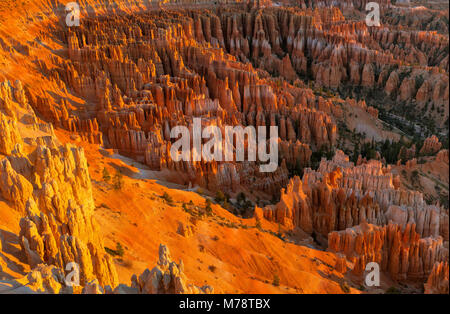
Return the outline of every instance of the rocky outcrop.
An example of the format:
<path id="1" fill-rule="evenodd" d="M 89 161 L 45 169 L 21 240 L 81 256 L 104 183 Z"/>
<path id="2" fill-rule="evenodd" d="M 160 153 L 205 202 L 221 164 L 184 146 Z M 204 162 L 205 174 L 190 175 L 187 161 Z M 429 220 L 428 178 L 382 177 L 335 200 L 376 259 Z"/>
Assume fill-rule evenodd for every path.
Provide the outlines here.
<path id="1" fill-rule="evenodd" d="M 408 223 L 415 223 L 417 231 L 422 237 L 427 237 L 431 236 L 436 238 L 441 235 L 447 242 L 449 238 L 448 228 L 449 222 L 448 214 L 445 209 L 439 207 L 434 205 L 429 205 L 422 208 L 417 208 L 404 206 L 390 205 L 385 213 L 386 219 L 399 225 L 404 229 Z"/>
<path id="2" fill-rule="evenodd" d="M 181 222 L 180 221 L 177 229 L 177 233 L 186 238 L 191 237 L 193 233 L 193 229 L 191 225 L 185 224 Z"/>
<path id="3" fill-rule="evenodd" d="M 17 280 L 9 280 L 3 281 L 0 285 L 0 294 L 50 294 L 73 293 L 73 288 L 65 286 L 65 280 L 64 273 L 58 268 L 54 266 L 48 266 L 41 263 L 24 277 Z"/>
<path id="4" fill-rule="evenodd" d="M 425 140 L 423 145 L 419 153 L 421 155 L 433 155 L 439 151 L 442 145 L 439 141 L 439 139 L 434 135 L 430 137 L 429 137 Z"/>
<path id="5" fill-rule="evenodd" d="M 443 150 L 440 150 L 436 155 L 435 161 L 438 162 L 443 162 L 448 164 L 449 162 L 449 150 L 447 149 Z"/>
<path id="6" fill-rule="evenodd" d="M 286 188 L 282 190 L 280 202 L 276 205 L 263 208 L 264 217 L 282 224 L 289 228 L 298 227 L 308 233 L 314 232 L 327 236 L 329 232 L 346 229 L 364 222 L 382 226 L 391 220 L 404 227 L 408 223 L 417 223 L 417 231 L 422 237 L 435 236 L 441 236 L 448 241 L 448 214 L 440 207 L 426 204 L 421 193 L 413 191 L 400 189 L 396 184 L 396 176 L 391 173 L 389 167 L 383 167 L 380 161 L 371 160 L 356 166 L 349 159 L 343 152 L 338 150 L 332 160 L 322 160 L 317 171 L 306 168 L 302 180 L 298 176 L 291 179 Z"/>
<path id="7" fill-rule="evenodd" d="M 13 169 L 9 160 L 3 157 L 0 161 L 0 188 L 1 196 L 12 204 L 15 209 L 24 213 L 25 206 L 29 199 L 33 197 L 33 187 L 31 183 L 22 175 L 18 173 Z"/>
<path id="8" fill-rule="evenodd" d="M 178 264 L 171 259 L 169 250 L 166 246 L 161 244 L 159 248 L 159 259 L 156 266 L 151 270 L 147 269 L 138 277 L 135 275 L 131 278 L 132 283 L 132 287 L 138 290 L 138 293 L 149 294 L 194 294 L 213 293 L 213 289 L 209 286 L 198 287 L 187 282 L 184 273 L 184 267 L 182 261 Z"/>
<path id="9" fill-rule="evenodd" d="M 407 148 L 404 146 L 401 147 L 399 153 L 397 157 L 397 159 L 403 162 L 406 162 L 412 160 L 416 155 L 416 147 L 414 143 L 410 148 Z"/>
<path id="10" fill-rule="evenodd" d="M 425 294 L 449 294 L 449 267 L 448 262 L 443 262 L 437 263 L 436 261 L 426 283 L 424 284 Z"/>
<path id="11" fill-rule="evenodd" d="M 368 262 L 377 262 L 383 271 L 387 272 L 395 280 L 404 280 L 408 279 L 425 280 L 430 275 L 435 262 L 448 262 L 448 212 L 439 206 L 425 204 L 422 193 L 400 189 L 394 176 L 390 171 L 390 167 L 384 167 L 379 160 L 362 161 L 356 167 L 343 152 L 338 150 L 332 160 L 322 160 L 317 171 L 305 169 L 302 180 L 295 176 L 282 191 L 279 203 L 255 210 L 255 215 L 280 223 L 289 229 L 300 228 L 333 252 L 345 255 L 355 275 L 361 276 Z M 338 259 L 337 267 L 345 272 L 347 263 Z"/>
<path id="12" fill-rule="evenodd" d="M 398 225 L 390 223 L 384 226 L 378 226 L 364 223 L 357 226 L 341 231 L 336 231 L 329 234 L 328 239 L 328 250 L 345 254 L 348 260 L 354 264 L 352 273 L 356 275 L 363 275 L 366 265 L 370 262 L 375 262 L 379 264 L 381 270 L 389 273 L 394 280 L 417 279 L 426 279 L 431 272 L 436 262 L 448 261 L 448 248 L 444 247 L 442 238 L 421 238 L 417 232 L 415 224 L 409 224 L 402 228 Z"/>
<path id="13" fill-rule="evenodd" d="M 64 269 L 69 262 L 76 262 L 80 267 L 80 277 L 82 285 L 94 279 L 98 279 L 102 286 L 108 285 L 115 287 L 119 282 L 110 256 L 105 254 L 97 225 L 92 216 L 94 205 L 92 197 L 91 183 L 87 168 L 87 164 L 82 148 L 66 145 L 54 149 L 44 146 L 38 146 L 33 159 L 30 160 L 33 175 L 37 180 L 36 199 L 32 197 L 27 200 L 25 205 L 26 217 L 22 218 L 20 224 L 21 230 L 20 234 L 22 248 L 27 256 L 31 267 L 44 262 Z"/>
<path id="14" fill-rule="evenodd" d="M 0 159 L 0 196 L 6 204 L 23 216 L 20 222 L 20 245 L 30 267 L 37 270 L 30 273 L 29 278 L 35 280 L 38 287 L 42 286 L 41 281 L 53 293 L 57 293 L 61 288 L 49 273 L 55 273 L 54 266 L 62 272 L 70 262 L 78 264 L 80 272 L 80 284 L 84 285 L 93 280 L 98 280 L 101 285 L 115 287 L 119 283 L 111 257 L 106 254 L 97 224 L 93 218 L 94 203 L 87 162 L 82 148 L 70 144 L 61 145 L 53 134 L 53 128 L 41 123 L 28 103 L 28 98 L 24 93 L 20 83 L 16 81 L 15 88 L 9 85 L 2 85 L 2 103 L 10 109 L 9 115 L 0 114 L 0 131 L 3 137 Z M 39 265 L 49 265 L 44 267 Z"/>
<path id="15" fill-rule="evenodd" d="M 14 149 L 14 147 L 18 142 L 19 144 L 22 142 L 22 138 L 18 132 L 17 123 L 0 112 L 0 153 L 6 155 L 11 154 Z"/>

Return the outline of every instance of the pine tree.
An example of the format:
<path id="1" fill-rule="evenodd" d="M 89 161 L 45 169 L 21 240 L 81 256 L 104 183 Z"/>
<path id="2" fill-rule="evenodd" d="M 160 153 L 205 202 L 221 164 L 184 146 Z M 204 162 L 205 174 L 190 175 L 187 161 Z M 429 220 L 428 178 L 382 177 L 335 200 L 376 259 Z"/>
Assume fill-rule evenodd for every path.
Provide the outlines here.
<path id="1" fill-rule="evenodd" d="M 280 285 L 280 279 L 278 275 L 276 274 L 274 274 L 273 285 L 273 286 L 277 286 L 276 287 Z"/>
<path id="2" fill-rule="evenodd" d="M 124 253 L 124 249 L 122 245 L 118 242 L 116 244 L 116 254 L 121 257 L 123 256 L 125 252 Z"/>
<path id="3" fill-rule="evenodd" d="M 109 172 L 105 166 L 103 169 L 102 176 L 103 176 L 103 180 L 106 182 L 110 182 L 109 181 L 111 178 L 111 176 Z"/>
<path id="4" fill-rule="evenodd" d="M 216 194 L 215 201 L 219 203 L 221 203 L 225 201 L 226 200 L 225 196 L 222 191 L 217 191 Z"/>
<path id="5" fill-rule="evenodd" d="M 121 172 L 120 171 L 116 171 L 116 173 L 113 178 L 113 186 L 115 190 L 121 190 L 123 186 L 123 176 Z"/>
<path id="6" fill-rule="evenodd" d="M 205 204 L 205 210 L 208 215 L 212 214 L 212 210 L 211 203 L 210 199 L 206 199 Z"/>

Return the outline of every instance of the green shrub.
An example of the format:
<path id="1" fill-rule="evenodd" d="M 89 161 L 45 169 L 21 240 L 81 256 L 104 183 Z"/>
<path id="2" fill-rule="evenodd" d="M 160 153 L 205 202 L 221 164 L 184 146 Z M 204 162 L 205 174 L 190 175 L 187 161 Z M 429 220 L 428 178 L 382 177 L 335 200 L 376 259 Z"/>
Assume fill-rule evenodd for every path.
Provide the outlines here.
<path id="1" fill-rule="evenodd" d="M 165 191 L 161 198 L 166 201 L 167 204 L 171 206 L 173 205 L 173 200 L 171 196 L 166 192 Z"/>
<path id="2" fill-rule="evenodd" d="M 229 202 L 225 199 L 224 203 L 222 204 L 223 208 L 227 210 L 231 210 L 232 208 Z"/>
<path id="3" fill-rule="evenodd" d="M 386 290 L 385 294 L 400 294 L 400 289 L 399 291 L 396 287 L 392 286 Z"/>
<path id="4" fill-rule="evenodd" d="M 246 195 L 242 192 L 240 192 L 237 196 L 237 200 L 238 204 L 244 203 L 246 200 Z"/>
<path id="5" fill-rule="evenodd" d="M 115 190 L 121 190 L 123 186 L 123 176 L 121 172 L 117 170 L 116 173 L 113 178 L 113 186 Z"/>
<path id="6" fill-rule="evenodd" d="M 123 246 L 118 242 L 116 244 L 116 252 L 118 256 L 123 257 L 124 253 L 125 253 L 124 250 Z"/>
<path id="7" fill-rule="evenodd" d="M 116 256 L 117 255 L 116 251 L 107 247 L 104 248 L 106 252 L 112 256 Z"/>
<path id="8" fill-rule="evenodd" d="M 207 199 L 206 198 L 205 205 L 205 212 L 209 215 L 211 215 L 213 210 L 212 209 L 211 204 L 211 200 Z"/>
<path id="9" fill-rule="evenodd" d="M 106 169 L 108 168 L 103 168 L 102 175 L 103 179 L 105 182 L 109 182 L 109 181 L 111 178 L 111 176 L 108 170 Z"/>
<path id="10" fill-rule="evenodd" d="M 340 285 L 341 288 L 344 293 L 350 293 L 350 288 L 347 282 L 343 281 L 345 282 L 341 282 Z"/>
<path id="11" fill-rule="evenodd" d="M 276 274 L 274 274 L 274 276 L 273 280 L 272 285 L 278 287 L 280 284 L 280 279 L 278 275 Z"/>
<path id="12" fill-rule="evenodd" d="M 222 191 L 217 191 L 216 194 L 215 201 L 219 203 L 224 203 L 222 202 L 226 201 L 225 195 L 224 195 Z"/>
<path id="13" fill-rule="evenodd" d="M 116 244 L 116 250 L 106 247 L 104 248 L 107 253 L 114 257 L 115 256 L 123 257 L 123 256 L 125 252 L 123 247 L 118 241 Z"/>

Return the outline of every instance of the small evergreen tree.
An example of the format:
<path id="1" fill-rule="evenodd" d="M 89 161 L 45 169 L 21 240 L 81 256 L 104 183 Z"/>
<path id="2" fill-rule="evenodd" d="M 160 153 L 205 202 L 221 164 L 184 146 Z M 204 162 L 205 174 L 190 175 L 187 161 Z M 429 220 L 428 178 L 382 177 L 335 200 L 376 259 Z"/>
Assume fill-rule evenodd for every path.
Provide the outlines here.
<path id="1" fill-rule="evenodd" d="M 212 212 L 211 201 L 208 199 L 206 199 L 205 204 L 205 210 L 208 215 L 212 214 Z"/>
<path id="2" fill-rule="evenodd" d="M 280 279 L 278 275 L 276 274 L 274 274 L 273 285 L 274 286 L 278 287 L 280 284 Z"/>
<path id="3" fill-rule="evenodd" d="M 116 254 L 121 257 L 123 257 L 124 253 L 125 253 L 124 250 L 123 246 L 118 242 L 116 244 Z"/>
<path id="4" fill-rule="evenodd" d="M 115 190 L 121 190 L 123 186 L 123 176 L 121 172 L 117 170 L 116 173 L 113 178 L 113 186 Z"/>
<path id="5" fill-rule="evenodd" d="M 225 201 L 224 201 L 222 206 L 223 206 L 224 209 L 229 210 L 231 209 L 231 205 L 230 204 L 227 200 L 226 198 Z"/>
<path id="6" fill-rule="evenodd" d="M 219 203 L 221 203 L 225 201 L 226 200 L 225 196 L 222 191 L 217 191 L 216 194 L 215 201 Z"/>
<path id="7" fill-rule="evenodd" d="M 244 203 L 245 203 L 246 199 L 246 195 L 242 192 L 240 192 L 237 196 L 237 201 L 239 205 L 240 203 L 240 205 Z"/>
<path id="8" fill-rule="evenodd" d="M 166 192 L 165 191 L 162 197 L 167 203 L 168 205 L 172 206 L 173 204 L 173 200 L 171 196 Z"/>
<path id="9" fill-rule="evenodd" d="M 103 179 L 105 182 L 109 182 L 109 181 L 111 178 L 111 176 L 109 172 L 106 167 L 104 167 L 102 173 Z"/>

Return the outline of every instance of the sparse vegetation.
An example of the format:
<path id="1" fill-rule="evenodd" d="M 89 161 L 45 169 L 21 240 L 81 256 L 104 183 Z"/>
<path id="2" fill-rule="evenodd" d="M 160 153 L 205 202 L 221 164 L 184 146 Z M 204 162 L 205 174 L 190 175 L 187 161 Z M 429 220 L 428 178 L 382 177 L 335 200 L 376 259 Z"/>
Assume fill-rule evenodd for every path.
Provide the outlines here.
<path id="1" fill-rule="evenodd" d="M 123 177 L 122 173 L 118 170 L 117 170 L 113 178 L 113 188 L 116 190 L 121 190 L 123 187 Z"/>
<path id="2" fill-rule="evenodd" d="M 109 172 L 106 167 L 104 167 L 102 173 L 103 180 L 108 183 L 110 181 L 111 177 L 110 173 Z"/>
<path id="3" fill-rule="evenodd" d="M 345 293 L 347 294 L 351 292 L 349 291 L 351 291 L 349 286 L 347 282 L 345 281 L 344 281 L 340 283 L 341 290 Z"/>
<path id="4" fill-rule="evenodd" d="M 166 192 L 165 191 L 161 197 L 169 206 L 173 206 L 174 204 L 173 205 L 173 200 L 171 196 Z"/>
<path id="5" fill-rule="evenodd" d="M 123 257 L 124 253 L 125 253 L 124 250 L 124 249 L 120 242 L 117 242 L 116 245 L 116 252 L 118 256 Z"/>
<path id="6" fill-rule="evenodd" d="M 210 271 L 214 273 L 216 271 L 217 267 L 213 265 L 210 265 L 208 268 Z"/>
<path id="7" fill-rule="evenodd" d="M 116 256 L 123 257 L 125 253 L 125 251 L 123 247 L 120 242 L 117 242 L 116 244 L 116 248 L 115 250 L 107 247 L 104 248 L 107 253 L 114 257 Z"/>
<path id="8" fill-rule="evenodd" d="M 385 294 L 399 294 L 401 293 L 399 289 L 393 286 L 392 286 L 386 290 Z"/>
<path id="9" fill-rule="evenodd" d="M 211 201 L 210 199 L 206 199 L 205 204 L 205 211 L 208 216 L 210 216 L 211 215 L 213 211 L 211 205 Z"/>
<path id="10" fill-rule="evenodd" d="M 278 287 L 280 284 L 280 279 L 278 275 L 276 274 L 274 274 L 272 285 L 276 287 Z"/>
<path id="11" fill-rule="evenodd" d="M 222 203 L 226 201 L 226 200 L 225 196 L 223 192 L 219 190 L 219 191 L 216 192 L 215 202 L 216 201 L 218 203 Z"/>
<path id="12" fill-rule="evenodd" d="M 320 149 L 312 153 L 310 161 L 310 165 L 312 169 L 317 169 L 318 166 L 322 158 L 330 159 L 334 156 L 335 152 L 333 149 L 326 145 L 323 145 Z M 299 173 L 299 175 L 303 171 L 299 165 L 297 170 L 295 171 Z"/>

